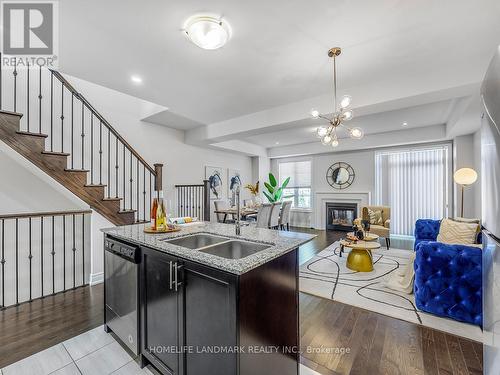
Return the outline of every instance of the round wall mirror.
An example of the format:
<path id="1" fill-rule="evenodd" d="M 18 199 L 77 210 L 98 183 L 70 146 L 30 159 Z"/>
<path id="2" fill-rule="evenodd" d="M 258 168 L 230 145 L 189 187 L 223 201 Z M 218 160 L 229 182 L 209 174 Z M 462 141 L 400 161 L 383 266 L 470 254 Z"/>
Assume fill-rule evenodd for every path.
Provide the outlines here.
<path id="1" fill-rule="evenodd" d="M 327 171 L 326 178 L 329 185 L 336 189 L 344 189 L 348 187 L 353 183 L 355 176 L 354 169 L 348 164 L 343 162 L 339 162 L 330 166 Z"/>

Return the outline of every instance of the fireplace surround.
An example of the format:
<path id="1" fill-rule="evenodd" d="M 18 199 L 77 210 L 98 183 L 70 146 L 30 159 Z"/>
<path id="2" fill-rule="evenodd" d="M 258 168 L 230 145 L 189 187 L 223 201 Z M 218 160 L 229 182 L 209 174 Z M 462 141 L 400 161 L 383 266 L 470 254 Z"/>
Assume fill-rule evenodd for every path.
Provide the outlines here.
<path id="1" fill-rule="evenodd" d="M 353 221 L 357 218 L 358 206 L 356 203 L 336 202 L 326 202 L 326 230 L 351 231 L 353 226 Z"/>

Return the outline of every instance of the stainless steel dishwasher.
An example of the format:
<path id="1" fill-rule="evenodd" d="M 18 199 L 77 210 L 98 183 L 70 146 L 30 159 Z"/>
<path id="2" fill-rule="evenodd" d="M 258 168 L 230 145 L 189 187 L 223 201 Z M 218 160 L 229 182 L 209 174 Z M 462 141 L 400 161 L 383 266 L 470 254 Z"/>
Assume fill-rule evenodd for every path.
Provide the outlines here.
<path id="1" fill-rule="evenodd" d="M 123 243 L 115 239 L 106 238 L 104 243 L 105 247 L 105 265 L 104 269 L 105 289 L 104 297 L 105 309 L 105 329 L 107 332 L 112 331 L 134 354 L 138 355 L 140 351 L 139 341 L 140 337 L 139 304 L 139 264 L 141 259 L 139 247 Z"/>

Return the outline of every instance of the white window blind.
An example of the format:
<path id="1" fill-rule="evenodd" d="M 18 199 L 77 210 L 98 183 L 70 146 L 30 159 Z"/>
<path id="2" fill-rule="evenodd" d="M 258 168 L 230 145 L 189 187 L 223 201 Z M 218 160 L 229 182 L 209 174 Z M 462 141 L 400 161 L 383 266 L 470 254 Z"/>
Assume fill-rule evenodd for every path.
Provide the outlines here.
<path id="1" fill-rule="evenodd" d="M 295 161 L 291 162 L 279 162 L 279 182 L 281 185 L 286 178 L 290 177 L 289 183 L 283 193 L 284 196 L 294 196 L 291 198 L 285 199 L 293 202 L 292 207 L 297 208 L 304 208 L 308 209 L 311 208 L 311 161 Z"/>
<path id="2" fill-rule="evenodd" d="M 447 216 L 450 172 L 449 167 L 449 145 L 440 145 L 420 149 L 409 149 L 377 152 L 375 156 L 375 198 L 376 204 L 390 206 L 391 210 L 391 233 L 398 235 L 413 235 L 415 222 L 419 218 L 439 219 Z"/>

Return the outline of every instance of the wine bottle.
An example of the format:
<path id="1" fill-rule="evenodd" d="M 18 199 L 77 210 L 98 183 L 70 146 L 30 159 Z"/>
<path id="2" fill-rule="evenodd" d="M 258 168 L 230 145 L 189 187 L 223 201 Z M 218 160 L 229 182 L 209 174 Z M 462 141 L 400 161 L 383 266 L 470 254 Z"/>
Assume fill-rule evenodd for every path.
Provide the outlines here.
<path id="1" fill-rule="evenodd" d="M 156 222 L 157 230 L 163 230 L 165 229 L 167 225 L 166 218 L 166 213 L 163 196 L 163 191 L 160 190 L 159 192 L 157 208 L 156 215 Z"/>
<path id="2" fill-rule="evenodd" d="M 151 206 L 150 221 L 152 230 L 156 231 L 157 229 L 157 216 L 158 204 L 158 200 L 157 196 L 158 192 L 155 191 L 153 201 Z"/>

